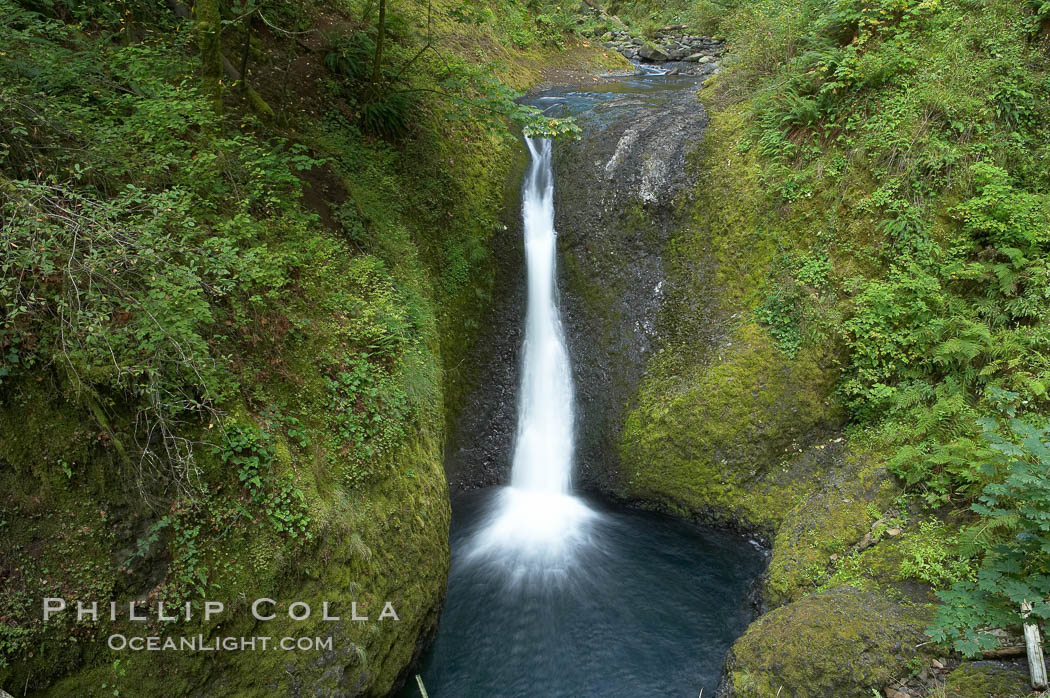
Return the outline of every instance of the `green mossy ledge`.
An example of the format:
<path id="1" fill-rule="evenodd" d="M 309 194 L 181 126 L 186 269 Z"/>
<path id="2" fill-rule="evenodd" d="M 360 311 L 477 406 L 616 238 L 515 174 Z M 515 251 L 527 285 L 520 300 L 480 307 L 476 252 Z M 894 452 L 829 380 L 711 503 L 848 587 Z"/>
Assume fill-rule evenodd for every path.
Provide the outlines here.
<path id="1" fill-rule="evenodd" d="M 808 478 L 798 479 L 789 463 L 815 433 L 825 433 L 839 421 L 840 411 L 832 397 L 833 375 L 822 369 L 817 357 L 782 358 L 764 331 L 752 322 L 738 326 L 715 362 L 673 375 L 648 377 L 641 391 L 639 405 L 627 417 L 620 455 L 623 461 L 619 494 L 627 499 L 661 503 L 671 510 L 690 515 L 698 514 L 736 521 L 767 534 L 773 532 L 796 502 L 806 495 L 812 484 Z"/>
<path id="2" fill-rule="evenodd" d="M 888 509 L 899 490 L 877 457 L 854 446 L 846 449 L 846 438 L 839 436 L 813 446 L 793 461 L 793 472 L 803 472 L 814 479 L 812 491 L 787 512 L 777 530 L 764 588 L 764 599 L 769 606 L 777 606 L 797 600 L 814 589 L 826 577 L 831 559 L 843 559 L 864 536 L 869 534 L 878 517 L 876 513 Z M 889 547 L 887 542 L 879 552 Z"/>

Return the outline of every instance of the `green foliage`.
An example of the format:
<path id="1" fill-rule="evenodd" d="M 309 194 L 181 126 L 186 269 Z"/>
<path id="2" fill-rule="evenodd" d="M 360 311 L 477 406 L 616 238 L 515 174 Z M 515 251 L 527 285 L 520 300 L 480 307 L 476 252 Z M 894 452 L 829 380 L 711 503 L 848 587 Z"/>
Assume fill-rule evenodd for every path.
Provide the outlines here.
<path id="1" fill-rule="evenodd" d="M 827 301 L 826 296 L 830 286 L 831 265 L 827 254 L 821 251 L 814 251 L 804 256 L 782 252 L 774 261 L 772 273 L 776 281 L 769 296 L 755 309 L 756 318 L 765 325 L 783 353 L 790 357 L 796 356 L 804 340 L 811 342 L 823 340 L 827 336 L 822 327 L 821 315 L 826 311 Z"/>
<path id="2" fill-rule="evenodd" d="M 903 557 L 900 566 L 900 572 L 903 577 L 914 579 L 924 582 L 936 589 L 946 588 L 962 580 L 972 581 L 975 571 L 971 562 L 959 550 L 958 535 L 943 524 L 934 520 L 920 522 L 918 531 L 908 536 L 901 546 L 900 551 Z"/>
<path id="3" fill-rule="evenodd" d="M 1032 426 L 1018 419 L 1011 419 L 1005 436 L 999 434 L 993 421 L 985 424 L 985 434 L 994 455 L 984 466 L 989 474 L 1005 478 L 988 484 L 971 508 L 986 519 L 965 534 L 971 545 L 978 542 L 985 550 L 976 579 L 958 582 L 950 590 L 939 593 L 943 603 L 928 633 L 937 641 L 952 644 L 956 650 L 972 656 L 997 645 L 998 639 L 986 632 L 986 628 L 1019 626 L 1021 622 L 1020 605 L 1025 602 L 1032 604 L 1032 615 L 1040 620 L 1050 618 L 1050 604 L 1046 600 L 1050 593 L 1050 480 L 1046 476 L 1050 463 L 1050 425 Z"/>
<path id="4" fill-rule="evenodd" d="M 853 314 L 844 327 L 853 362 L 841 390 L 860 419 L 875 420 L 885 416 L 895 425 L 913 424 L 911 436 L 893 431 L 903 447 L 892 463 L 909 484 L 921 483 L 933 497 L 943 497 L 958 487 L 969 488 L 980 481 L 974 464 L 984 452 L 973 440 L 977 414 L 971 395 L 984 395 L 988 409 L 995 409 L 994 396 L 1012 395 L 1012 400 L 1027 405 L 1044 399 L 1048 377 L 1046 359 L 1042 354 L 1043 332 L 1035 328 L 1044 320 L 1044 300 L 1050 292 L 1044 253 L 1049 222 L 1043 197 L 1015 189 L 1003 169 L 979 162 L 972 167 L 976 195 L 950 210 L 963 225 L 946 249 L 931 249 L 925 259 L 910 259 L 906 268 L 894 263 L 885 278 L 860 281 Z"/>
<path id="5" fill-rule="evenodd" d="M 800 329 L 800 302 L 798 296 L 793 294 L 770 297 L 756 309 L 756 315 L 759 321 L 763 323 L 776 340 L 779 347 L 788 357 L 795 357 L 802 343 L 802 337 Z"/>
<path id="6" fill-rule="evenodd" d="M 527 0 L 527 2 L 510 2 L 501 10 L 500 22 L 514 45 L 520 49 L 526 49 L 538 45 L 544 47 L 561 47 L 566 39 L 576 30 L 576 21 L 578 17 L 576 10 L 578 6 L 567 0 Z"/>
<path id="7" fill-rule="evenodd" d="M 949 522 L 972 503 L 980 520 L 957 537 L 933 522 L 899 538 L 899 576 L 951 588 L 935 627 L 937 637 L 971 653 L 990 640 L 979 629 L 1017 624 L 1020 598 L 1041 602 L 1047 595 L 1040 500 L 1047 479 L 1039 445 L 1044 437 L 1015 431 L 1009 440 L 1025 452 L 1003 461 L 1003 443 L 985 431 L 987 419 L 1017 418 L 1012 430 L 1046 421 L 1050 339 L 1050 243 L 1050 60 L 1045 3 L 998 0 L 760 0 L 731 4 L 717 24 L 730 46 L 724 71 L 705 94 L 727 117 L 715 112 L 713 125 L 741 135 L 717 151 L 714 162 L 743 162 L 740 187 L 757 180 L 762 191 L 733 203 L 760 211 L 733 221 L 732 239 L 757 251 L 732 257 L 734 270 L 764 266 L 768 271 L 747 300 L 782 352 L 792 356 L 829 343 L 842 347 L 840 391 L 857 433 L 868 434 L 907 490 Z M 855 563 L 847 556 L 835 581 L 849 580 Z M 816 248 L 826 255 L 827 266 L 805 260 Z"/>
<path id="8" fill-rule="evenodd" d="M 499 79 L 497 65 L 468 61 L 463 56 L 441 54 L 429 35 L 416 46 L 408 41 L 392 46 L 393 57 L 382 63 L 379 83 L 371 80 L 376 40 L 375 27 L 369 26 L 349 34 L 337 34 L 329 38 L 329 46 L 324 58 L 325 67 L 337 78 L 341 93 L 356 112 L 359 126 L 364 132 L 397 141 L 410 133 L 419 110 L 425 108 L 424 97 L 440 97 L 450 108 L 444 117 L 452 121 L 467 122 L 495 131 L 505 131 L 508 118 L 532 135 L 551 137 L 579 134 L 571 118 L 546 118 L 537 108 L 519 103 L 520 94 L 510 89 Z M 563 39 L 576 29 L 575 7 L 567 3 L 536 3 L 535 7 L 513 4 L 507 6 L 501 16 L 511 40 L 520 48 L 527 48 L 535 42 L 551 46 L 561 46 Z M 483 24 L 493 18 L 492 10 L 467 4 L 452 10 L 452 18 L 457 22 L 473 25 Z M 431 54 L 440 58 L 430 61 Z"/>
<path id="9" fill-rule="evenodd" d="M 351 457 L 345 475 L 350 484 L 363 484 L 377 474 L 372 466 L 380 457 L 389 453 L 405 434 L 404 420 L 408 411 L 407 397 L 398 384 L 383 370 L 375 367 L 369 361 L 370 355 L 366 352 L 354 357 L 348 357 L 345 365 L 328 380 L 329 402 L 334 430 L 332 434 L 333 446 Z"/>
<path id="10" fill-rule="evenodd" d="M 226 426 L 225 446 L 220 453 L 221 461 L 236 468 L 237 479 L 247 491 L 253 505 L 264 512 L 275 531 L 300 542 L 309 541 L 313 536 L 304 493 L 297 486 L 291 473 L 278 474 L 273 454 L 266 435 L 253 427 L 235 422 Z"/>
<path id="11" fill-rule="evenodd" d="M 19 72 L 0 75 L 0 101 L 14 106 L 2 116 L 9 133 L 36 134 L 5 152 L 6 192 L 1 209 L 4 245 L 0 267 L 0 380 L 14 380 L 34 372 L 57 370 L 70 391 L 90 405 L 102 428 L 131 423 L 130 438 L 116 437 L 144 491 L 163 490 L 172 482 L 186 495 L 200 488 L 191 447 L 183 429 L 203 419 L 215 420 L 218 405 L 234 396 L 239 384 L 230 370 L 228 347 L 214 337 L 286 295 L 293 270 L 305 261 L 296 239 L 302 236 L 307 219 L 298 208 L 298 172 L 318 164 L 302 147 L 212 129 L 206 99 L 177 73 L 192 67 L 158 44 L 115 45 L 86 39 L 66 26 L 12 10 L 23 21 L 0 28 L 0 40 L 17 51 L 25 48 Z M 98 100 L 100 80 L 118 85 L 113 99 Z"/>
<path id="12" fill-rule="evenodd" d="M 822 3 L 802 1 L 787 3 L 747 3 L 723 20 L 735 57 L 719 90 L 729 98 L 750 90 L 751 127 L 742 145 L 763 158 L 762 181 L 776 204 L 793 207 L 797 220 L 772 226 L 780 244 L 808 244 L 795 226 L 832 231 L 825 239 L 831 266 L 854 270 L 841 285 L 835 278 L 816 293 L 805 292 L 812 270 L 797 262 L 794 269 L 775 268 L 758 315 L 790 356 L 808 341 L 838 336 L 849 354 L 840 390 L 858 423 L 879 425 L 883 441 L 893 450 L 890 467 L 934 504 L 977 495 L 986 481 L 976 466 L 987 450 L 978 437 L 977 418 L 1000 411 L 1003 396 L 1027 410 L 1045 407 L 1048 372 L 1046 312 L 1050 284 L 1046 261 L 1050 231 L 1050 182 L 1038 163 L 1046 159 L 1048 77 L 1029 12 L 989 0 L 986 12 L 975 19 L 959 2 L 931 0 L 839 1 Z M 816 214 L 808 202 L 819 197 L 826 208 Z M 829 307 L 841 293 L 849 299 L 836 310 Z"/>

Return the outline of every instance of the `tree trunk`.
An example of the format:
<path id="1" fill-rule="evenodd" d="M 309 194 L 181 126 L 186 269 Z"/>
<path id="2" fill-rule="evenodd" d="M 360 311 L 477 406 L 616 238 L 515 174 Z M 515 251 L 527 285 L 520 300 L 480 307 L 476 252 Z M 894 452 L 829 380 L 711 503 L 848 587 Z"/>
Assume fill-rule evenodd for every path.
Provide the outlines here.
<path id="1" fill-rule="evenodd" d="M 379 13 L 377 31 L 376 47 L 373 64 L 373 70 L 371 82 L 374 87 L 379 83 L 381 76 L 382 57 L 384 44 L 386 7 L 386 0 L 379 0 Z"/>
<path id="2" fill-rule="evenodd" d="M 219 8 L 219 0 L 197 0 L 194 5 L 196 17 L 198 44 L 201 57 L 203 86 L 205 91 L 209 96 L 217 113 L 222 113 L 222 94 L 223 58 L 221 48 L 221 18 Z"/>

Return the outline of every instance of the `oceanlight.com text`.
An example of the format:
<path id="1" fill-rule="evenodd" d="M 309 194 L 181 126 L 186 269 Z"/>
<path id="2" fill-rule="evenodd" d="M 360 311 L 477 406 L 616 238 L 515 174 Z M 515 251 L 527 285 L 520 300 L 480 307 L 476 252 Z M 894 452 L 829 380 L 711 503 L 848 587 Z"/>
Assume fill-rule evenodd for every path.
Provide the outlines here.
<path id="1" fill-rule="evenodd" d="M 174 636 L 129 636 L 121 634 L 112 634 L 107 639 L 107 646 L 114 651 L 188 651 L 195 652 L 224 651 L 229 652 L 244 651 L 329 651 L 333 649 L 333 637 L 291 637 L 252 636 L 246 637 L 232 636 L 207 638 L 202 635 Z"/>

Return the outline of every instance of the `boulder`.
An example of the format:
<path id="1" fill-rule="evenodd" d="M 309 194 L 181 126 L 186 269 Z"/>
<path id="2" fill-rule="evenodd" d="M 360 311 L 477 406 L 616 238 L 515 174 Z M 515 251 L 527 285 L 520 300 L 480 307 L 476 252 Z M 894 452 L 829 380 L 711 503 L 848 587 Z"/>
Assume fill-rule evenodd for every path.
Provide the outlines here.
<path id="1" fill-rule="evenodd" d="M 947 678 L 944 686 L 946 698 L 985 698 L 992 695 L 1001 698 L 1024 698 L 1031 694 L 1028 674 L 1020 667 L 1009 663 L 997 661 L 977 661 L 964 664 L 950 674 Z"/>
<path id="2" fill-rule="evenodd" d="M 651 61 L 665 61 L 669 60 L 668 55 L 658 48 L 654 46 L 646 44 L 639 49 L 638 54 L 641 58 Z"/>
<path id="3" fill-rule="evenodd" d="M 666 503 L 671 512 L 738 522 L 763 533 L 774 531 L 789 510 L 813 489 L 812 477 L 785 471 L 781 462 L 822 433 L 836 428 L 844 413 L 833 398 L 837 375 L 822 347 L 804 351 L 792 358 L 784 356 L 767 330 L 753 321 L 735 326 L 727 335 L 710 337 L 715 344 L 706 363 L 664 374 L 650 370 L 637 405 L 626 418 L 620 450 L 622 464 L 618 495 L 627 499 Z M 698 312 L 716 313 L 719 309 L 702 306 Z"/>
<path id="4" fill-rule="evenodd" d="M 772 607 L 795 601 L 813 590 L 823 579 L 817 572 L 824 569 L 829 558 L 848 554 L 867 535 L 870 548 L 873 517 L 869 509 L 887 510 L 900 491 L 885 466 L 883 457 L 878 452 L 869 452 L 841 436 L 832 436 L 823 442 L 812 446 L 789 461 L 784 467 L 801 479 L 808 473 L 820 474 L 803 499 L 787 512 L 775 536 L 772 557 L 764 586 L 764 600 Z M 876 576 L 883 583 L 890 581 L 890 570 L 900 557 L 886 550 L 874 551 L 855 559 L 857 577 Z M 856 587 L 863 579 L 850 581 Z M 878 548 L 890 545 L 884 540 Z"/>
<path id="5" fill-rule="evenodd" d="M 880 595 L 844 586 L 809 596 L 768 613 L 752 624 L 731 650 L 726 662 L 726 673 L 718 695 L 735 698 L 763 698 L 777 696 L 784 698 L 871 698 L 873 689 L 895 685 L 894 681 L 911 673 L 910 664 L 919 656 L 927 639 L 923 632 L 930 619 L 927 607 L 899 605 Z"/>

